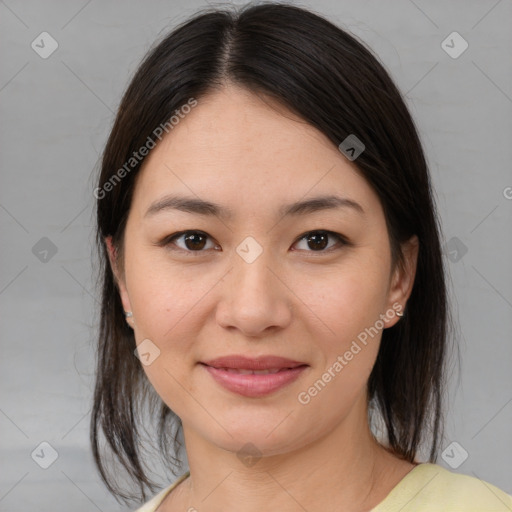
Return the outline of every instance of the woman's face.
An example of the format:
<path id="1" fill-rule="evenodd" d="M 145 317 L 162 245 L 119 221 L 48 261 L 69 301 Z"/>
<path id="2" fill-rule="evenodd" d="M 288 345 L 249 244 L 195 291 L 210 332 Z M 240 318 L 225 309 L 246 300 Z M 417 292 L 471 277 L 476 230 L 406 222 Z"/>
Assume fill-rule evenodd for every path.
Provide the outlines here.
<path id="1" fill-rule="evenodd" d="M 131 322 L 145 373 L 164 402 L 181 418 L 185 429 L 224 449 L 235 451 L 250 442 L 265 454 L 283 453 L 312 442 L 348 421 L 354 425 L 366 416 L 366 384 L 377 355 L 382 331 L 399 320 L 394 313 L 404 307 L 414 280 L 417 245 L 411 244 L 404 249 L 409 266 L 403 271 L 392 271 L 386 221 L 377 196 L 353 164 L 321 132 L 282 109 L 279 113 L 250 92 L 231 86 L 199 100 L 197 104 L 149 154 L 137 179 L 124 237 L 124 276 L 118 274 L 124 310 L 133 311 Z M 252 359 L 265 355 L 281 356 L 303 365 L 297 370 L 283 370 L 288 383 L 276 388 L 279 377 L 209 369 L 203 363 L 221 356 L 242 355 Z M 196 208 L 176 208 L 164 201 L 171 196 L 196 202 Z M 337 204 L 310 200 L 328 196 L 344 199 Z M 217 205 L 215 213 L 212 206 L 197 207 L 203 201 Z M 214 376 L 232 382 L 227 388 Z"/>

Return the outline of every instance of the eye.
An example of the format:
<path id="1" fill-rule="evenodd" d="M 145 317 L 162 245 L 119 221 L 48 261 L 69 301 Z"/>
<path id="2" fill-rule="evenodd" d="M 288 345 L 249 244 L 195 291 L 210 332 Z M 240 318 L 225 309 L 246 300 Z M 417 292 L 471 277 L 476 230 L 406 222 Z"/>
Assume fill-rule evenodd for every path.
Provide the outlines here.
<path id="1" fill-rule="evenodd" d="M 194 230 L 190 230 L 173 234 L 162 240 L 159 245 L 168 247 L 174 251 L 174 245 L 179 250 L 188 254 L 196 253 L 198 255 L 208 249 L 218 250 L 219 246 L 212 243 L 208 248 L 209 235 L 201 231 Z M 339 234 L 331 231 L 323 230 L 315 230 L 304 234 L 293 244 L 295 245 L 301 242 L 305 242 L 307 248 L 298 249 L 308 252 L 313 252 L 320 253 L 331 252 L 336 245 L 336 243 L 329 245 L 329 238 L 335 239 L 340 246 L 349 245 L 348 239 Z"/>
<path id="2" fill-rule="evenodd" d="M 176 245 L 181 250 L 188 253 L 197 253 L 204 252 L 203 249 L 207 249 L 219 247 L 212 243 L 212 247 L 207 247 L 206 240 L 210 237 L 206 233 L 199 231 L 186 231 L 174 234 L 166 238 L 162 241 L 162 245 L 167 246 Z M 181 241 L 182 245 L 174 242 L 176 241 Z"/>
<path id="3" fill-rule="evenodd" d="M 302 235 L 296 243 L 304 241 L 306 246 L 313 250 L 304 249 L 308 252 L 330 252 L 336 244 L 329 245 L 329 237 L 334 238 L 341 246 L 348 245 L 348 241 L 341 235 L 334 232 L 323 230 L 315 230 Z M 298 250 L 304 250 L 303 248 Z"/>

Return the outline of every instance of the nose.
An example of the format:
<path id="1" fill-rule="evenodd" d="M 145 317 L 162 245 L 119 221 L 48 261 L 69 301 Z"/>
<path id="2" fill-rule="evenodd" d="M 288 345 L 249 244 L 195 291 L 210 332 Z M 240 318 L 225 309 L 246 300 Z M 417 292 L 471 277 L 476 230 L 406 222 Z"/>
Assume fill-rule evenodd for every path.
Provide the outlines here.
<path id="1" fill-rule="evenodd" d="M 273 265 L 265 251 L 255 260 L 250 263 L 235 253 L 233 260 L 233 267 L 223 280 L 223 286 L 216 312 L 217 323 L 228 330 L 238 329 L 246 337 L 260 337 L 272 331 L 285 328 L 290 324 L 292 316 L 292 300 L 293 296 L 285 277 L 279 270 L 279 266 Z"/>

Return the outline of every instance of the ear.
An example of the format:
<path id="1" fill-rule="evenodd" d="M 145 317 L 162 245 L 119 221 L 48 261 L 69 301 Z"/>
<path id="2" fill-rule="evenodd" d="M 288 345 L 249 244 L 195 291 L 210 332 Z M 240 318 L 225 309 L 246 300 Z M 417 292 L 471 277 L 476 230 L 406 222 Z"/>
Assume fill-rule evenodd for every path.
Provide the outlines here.
<path id="1" fill-rule="evenodd" d="M 403 312 L 406 308 L 406 303 L 409 298 L 413 288 L 416 273 L 419 248 L 419 241 L 416 235 L 415 235 L 402 244 L 403 264 L 397 264 L 390 282 L 390 286 L 388 292 L 388 301 L 387 303 L 388 311 Z M 395 313 L 390 320 L 386 320 L 386 328 L 394 325 L 401 319 Z"/>
<path id="2" fill-rule="evenodd" d="M 112 236 L 105 237 L 105 242 L 107 249 L 110 264 L 120 296 L 123 305 L 124 311 L 132 311 L 131 305 L 126 286 L 124 278 L 120 273 L 117 259 L 118 255 L 117 251 L 112 241 Z M 133 321 L 133 317 L 128 317 L 127 320 L 130 325 L 131 325 Z"/>

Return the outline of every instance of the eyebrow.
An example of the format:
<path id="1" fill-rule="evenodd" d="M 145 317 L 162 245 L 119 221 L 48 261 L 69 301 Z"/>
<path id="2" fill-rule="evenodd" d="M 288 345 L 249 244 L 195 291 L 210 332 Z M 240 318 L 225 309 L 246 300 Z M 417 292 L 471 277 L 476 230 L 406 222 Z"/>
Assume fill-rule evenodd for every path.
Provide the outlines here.
<path id="1" fill-rule="evenodd" d="M 217 216 L 224 219 L 231 219 L 235 216 L 233 210 L 217 204 L 197 198 L 172 195 L 168 195 L 158 200 L 151 204 L 144 215 L 145 218 L 164 211 L 175 210 L 206 216 Z M 334 195 L 324 195 L 297 202 L 282 206 L 278 212 L 281 217 L 303 215 L 329 209 L 349 208 L 362 215 L 366 214 L 360 204 L 351 199 Z"/>

